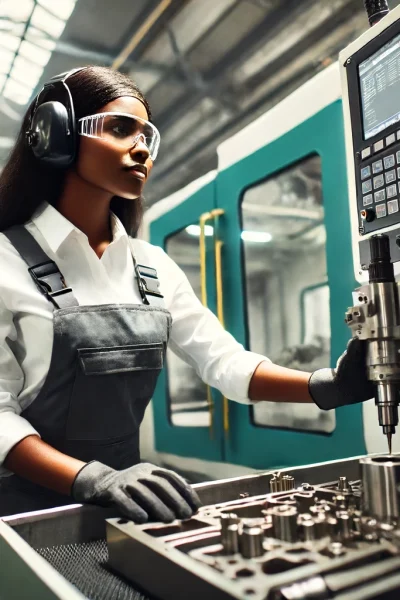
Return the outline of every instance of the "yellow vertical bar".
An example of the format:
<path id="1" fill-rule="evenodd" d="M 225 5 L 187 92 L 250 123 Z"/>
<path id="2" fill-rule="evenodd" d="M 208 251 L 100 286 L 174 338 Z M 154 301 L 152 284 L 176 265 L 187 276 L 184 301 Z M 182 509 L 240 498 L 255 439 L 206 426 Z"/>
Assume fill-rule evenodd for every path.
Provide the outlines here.
<path id="1" fill-rule="evenodd" d="M 215 241 L 215 259 L 216 281 L 217 303 L 217 316 L 222 326 L 225 327 L 224 319 L 223 296 L 222 264 L 222 252 L 223 242 L 217 238 Z M 223 395 L 223 427 L 225 436 L 229 435 L 230 426 L 229 421 L 229 400 Z"/>
<path id="2" fill-rule="evenodd" d="M 206 267 L 206 241 L 205 228 L 206 222 L 212 218 L 211 212 L 208 212 L 201 215 L 199 223 L 200 227 L 199 247 L 200 253 L 200 268 L 201 298 L 202 304 L 206 307 L 208 306 L 207 297 Z M 213 439 L 214 429 L 214 404 L 211 392 L 210 386 L 206 385 L 207 399 L 210 423 L 209 424 L 209 429 L 210 439 Z"/>

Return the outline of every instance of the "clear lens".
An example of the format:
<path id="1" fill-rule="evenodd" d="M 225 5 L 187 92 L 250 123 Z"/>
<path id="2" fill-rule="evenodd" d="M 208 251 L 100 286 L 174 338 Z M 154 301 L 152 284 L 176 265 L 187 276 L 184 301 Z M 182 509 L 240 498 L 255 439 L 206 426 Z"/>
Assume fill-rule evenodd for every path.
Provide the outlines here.
<path id="1" fill-rule="evenodd" d="M 154 162 L 157 156 L 160 140 L 160 136 L 156 127 L 146 120 L 128 114 L 118 113 L 100 113 L 80 119 L 78 123 L 78 131 L 80 135 L 100 138 L 124 148 L 132 148 L 141 141 L 147 145 L 151 157 Z"/>

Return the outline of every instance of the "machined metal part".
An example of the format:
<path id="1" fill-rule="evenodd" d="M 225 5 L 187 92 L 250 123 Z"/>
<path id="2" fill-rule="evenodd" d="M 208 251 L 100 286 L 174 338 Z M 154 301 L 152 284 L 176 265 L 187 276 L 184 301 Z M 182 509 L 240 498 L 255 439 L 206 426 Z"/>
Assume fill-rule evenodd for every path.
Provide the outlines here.
<path id="1" fill-rule="evenodd" d="M 297 538 L 297 517 L 298 513 L 296 507 L 284 504 L 268 509 L 267 512 L 272 518 L 273 529 L 275 538 L 284 541 L 294 543 Z"/>
<path id="2" fill-rule="evenodd" d="M 270 480 L 270 493 L 274 493 L 291 490 L 295 488 L 295 479 L 292 475 L 288 474 L 283 474 L 277 471 Z"/>
<path id="3" fill-rule="evenodd" d="M 338 535 L 340 539 L 344 541 L 351 539 L 353 534 L 352 531 L 353 523 L 352 516 L 349 512 L 345 511 L 340 511 L 336 513 L 336 518 L 338 526 Z"/>
<path id="4" fill-rule="evenodd" d="M 400 458 L 397 456 L 374 456 L 364 458 L 360 460 L 363 486 L 363 508 L 364 512 L 377 519 L 384 521 L 399 520 L 399 497 L 400 475 Z"/>
<path id="5" fill-rule="evenodd" d="M 304 514 L 300 514 L 297 521 L 299 537 L 306 542 L 310 541 L 314 541 L 317 537 L 317 528 L 316 523 L 314 519 L 311 514 L 306 513 Z"/>
<path id="6" fill-rule="evenodd" d="M 286 473 L 300 481 L 310 480 L 310 486 L 268 494 L 269 473 L 195 486 L 205 506 L 191 519 L 169 523 L 149 523 L 138 525 L 104 510 L 91 507 L 70 507 L 0 520 L 0 592 L 12 590 L 6 597 L 26 597 L 26 583 L 23 574 L 27 568 L 32 582 L 31 597 L 68 598 L 94 598 L 93 593 L 78 592 L 61 573 L 75 578 L 77 568 L 88 580 L 90 569 L 85 561 L 74 563 L 75 549 L 81 545 L 88 554 L 91 543 L 105 543 L 103 529 L 106 518 L 109 566 L 102 571 L 102 593 L 95 598 L 108 598 L 110 578 L 121 574 L 118 584 L 146 590 L 150 596 L 165 600 L 188 597 L 192 600 L 243 600 L 322 599 L 327 597 L 337 600 L 363 600 L 374 597 L 370 590 L 377 589 L 376 597 L 382 597 L 382 590 L 394 588 L 393 598 L 400 597 L 400 532 L 395 521 L 382 521 L 357 507 L 355 500 L 362 493 L 358 480 L 360 468 L 358 459 L 281 471 L 281 480 Z M 340 489 L 340 477 L 347 477 L 348 491 Z M 301 501 L 310 506 L 304 511 L 300 510 Z M 53 552 L 55 556 L 53 566 L 48 563 Z M 307 494 L 306 503 L 298 494 Z"/>
<path id="7" fill-rule="evenodd" d="M 239 528 L 240 520 L 235 513 L 224 513 L 220 515 L 221 537 L 221 541 L 225 554 L 236 554 L 239 550 Z"/>
<path id="8" fill-rule="evenodd" d="M 248 526 L 244 525 L 240 538 L 240 551 L 243 557 L 249 559 L 258 557 L 263 555 L 264 553 L 263 545 L 264 535 L 263 529 L 261 527 L 253 526 Z"/>

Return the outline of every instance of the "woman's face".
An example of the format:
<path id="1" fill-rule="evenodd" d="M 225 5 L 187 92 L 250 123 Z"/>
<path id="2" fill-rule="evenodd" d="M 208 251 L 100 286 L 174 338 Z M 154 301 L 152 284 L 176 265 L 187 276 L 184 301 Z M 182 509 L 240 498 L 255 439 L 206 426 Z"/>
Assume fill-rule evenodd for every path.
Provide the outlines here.
<path id="1" fill-rule="evenodd" d="M 112 195 L 128 199 L 135 199 L 141 196 L 144 185 L 151 171 L 153 164 L 146 144 L 140 139 L 136 145 L 131 148 L 121 147 L 118 143 L 100 138 L 92 138 L 84 136 L 79 136 L 79 149 L 76 169 L 79 176 L 87 182 Z M 134 115 L 148 121 L 148 115 L 145 107 L 140 100 L 133 97 L 124 96 L 113 101 L 104 106 L 99 112 L 117 112 Z"/>

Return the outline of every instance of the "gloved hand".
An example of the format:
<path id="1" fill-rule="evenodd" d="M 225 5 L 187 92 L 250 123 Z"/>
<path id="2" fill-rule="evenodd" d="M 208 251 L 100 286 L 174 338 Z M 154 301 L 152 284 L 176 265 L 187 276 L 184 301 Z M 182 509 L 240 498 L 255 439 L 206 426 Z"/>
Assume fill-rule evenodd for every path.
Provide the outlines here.
<path id="1" fill-rule="evenodd" d="M 316 404 L 320 409 L 327 410 L 350 404 L 362 402 L 373 398 L 375 394 L 375 385 L 367 379 L 367 370 L 366 363 L 367 343 L 357 338 L 353 338 L 348 343 L 347 350 L 339 359 L 335 369 L 321 369 L 314 372 L 311 376 L 309 382 L 309 391 L 312 398 Z"/>
<path id="2" fill-rule="evenodd" d="M 73 483 L 71 495 L 77 502 L 98 504 L 104 506 L 115 506 L 120 514 L 138 523 L 142 523 L 152 520 L 170 522 L 176 519 L 187 519 L 195 513 L 201 504 L 197 494 L 185 480 L 172 471 L 157 467 L 149 463 L 141 463 L 121 471 L 115 470 L 97 461 L 93 461 L 87 464 L 80 470 Z"/>

